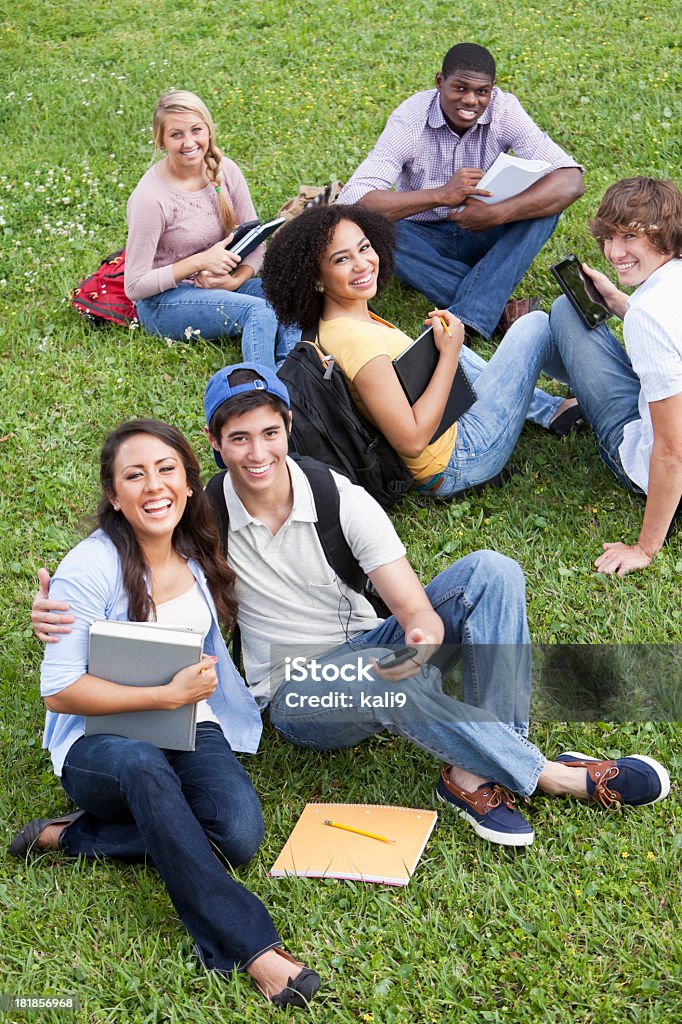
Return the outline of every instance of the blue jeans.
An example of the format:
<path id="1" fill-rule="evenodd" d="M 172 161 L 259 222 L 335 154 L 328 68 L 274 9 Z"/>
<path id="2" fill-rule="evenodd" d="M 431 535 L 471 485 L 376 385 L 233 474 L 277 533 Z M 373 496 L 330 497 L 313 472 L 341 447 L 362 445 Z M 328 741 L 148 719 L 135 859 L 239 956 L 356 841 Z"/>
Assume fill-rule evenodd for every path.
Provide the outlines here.
<path id="1" fill-rule="evenodd" d="M 535 789 L 546 758 L 526 739 L 531 687 L 531 650 L 526 618 L 525 581 L 518 563 L 494 552 L 480 551 L 464 557 L 436 577 L 425 589 L 431 604 L 445 625 L 444 645 L 429 665 L 400 683 L 388 683 L 376 677 L 370 684 L 343 681 L 288 681 L 279 686 L 269 708 L 271 720 L 276 729 L 291 743 L 318 750 L 346 748 L 384 730 L 404 737 L 437 758 L 529 796 Z M 403 642 L 405 633 L 393 615 L 375 629 L 359 634 L 326 656 L 325 662 L 341 667 L 355 664 L 360 650 L 364 659 Z M 440 667 L 447 671 L 455 657 L 461 658 L 464 703 L 442 692 Z M 310 707 L 307 697 L 332 694 L 336 707 Z M 372 698 L 380 698 L 380 706 L 371 705 Z M 407 701 L 399 706 L 403 693 Z"/>
<path id="2" fill-rule="evenodd" d="M 477 400 L 458 421 L 456 441 L 452 455 L 434 491 L 429 483 L 422 485 L 426 493 L 445 499 L 464 489 L 481 484 L 501 471 L 509 460 L 527 417 L 543 427 L 548 427 L 563 400 L 534 388 L 539 374 L 555 356 L 547 314 L 536 310 L 519 319 L 505 335 L 488 363 L 463 348 L 462 363 L 476 388 Z"/>
<path id="3" fill-rule="evenodd" d="M 80 737 L 69 750 L 63 768 L 62 785 L 73 801 L 87 813 L 62 832 L 61 846 L 69 855 L 90 857 L 107 856 L 129 862 L 151 861 L 161 875 L 176 911 L 194 939 L 199 957 L 207 968 L 226 972 L 247 967 L 260 953 L 281 943 L 265 906 L 227 873 L 214 852 L 214 848 L 232 865 L 248 862 L 258 849 L 263 835 L 263 823 L 258 795 L 216 723 L 199 723 L 195 750 L 191 752 L 161 750 L 151 744 L 111 735 Z"/>
<path id="4" fill-rule="evenodd" d="M 259 363 L 274 369 L 300 339 L 300 329 L 280 326 L 272 308 L 265 299 L 260 278 L 251 278 L 233 292 L 223 289 L 203 289 L 182 281 L 177 287 L 139 301 L 137 305 L 137 314 L 141 324 L 148 333 L 177 340 L 193 340 L 192 332 L 198 330 L 201 337 L 210 340 L 233 336 L 240 333 L 243 361 Z"/>
<path id="5" fill-rule="evenodd" d="M 480 232 L 468 232 L 451 221 L 421 222 L 406 219 L 397 222 L 396 273 L 399 279 L 421 292 L 438 308 L 448 308 L 467 325 L 486 338 L 490 338 L 513 291 L 558 223 L 558 215 L 519 221 Z"/>
<path id="6" fill-rule="evenodd" d="M 559 361 L 549 367 L 550 371 L 560 379 L 568 380 L 596 438 L 602 459 L 624 487 L 640 496 L 644 492 L 628 477 L 622 466 L 619 453 L 626 424 L 639 419 L 638 403 L 641 385 L 624 348 L 604 323 L 591 330 L 584 326 L 565 296 L 561 296 L 553 304 L 550 315 L 550 328 Z"/>
<path id="7" fill-rule="evenodd" d="M 558 407 L 562 400 L 536 387 L 533 391 L 527 414 L 527 420 L 539 426 L 546 428 L 556 414 Z M 460 361 L 471 383 L 475 385 L 481 375 L 489 366 L 489 362 L 464 344 L 461 352 Z"/>

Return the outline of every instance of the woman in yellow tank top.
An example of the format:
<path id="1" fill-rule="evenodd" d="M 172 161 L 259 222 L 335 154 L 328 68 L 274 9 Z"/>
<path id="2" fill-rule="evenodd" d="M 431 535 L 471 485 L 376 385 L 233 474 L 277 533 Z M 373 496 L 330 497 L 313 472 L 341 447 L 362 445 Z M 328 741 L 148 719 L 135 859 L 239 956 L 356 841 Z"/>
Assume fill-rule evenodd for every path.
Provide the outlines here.
<path id="1" fill-rule="evenodd" d="M 388 219 L 361 206 L 312 207 L 280 230 L 268 248 L 262 275 L 265 292 L 281 323 L 316 329 L 321 346 L 345 373 L 360 411 L 377 426 L 411 471 L 421 492 L 445 499 L 497 477 L 509 459 L 526 418 L 556 433 L 564 433 L 581 419 L 575 401 L 549 395 L 534 387 L 540 372 L 555 354 L 546 313 L 529 313 L 510 329 L 488 364 L 464 345 L 464 325 L 448 310 L 432 309 L 424 322 L 432 326 L 440 357 L 429 385 L 414 406 L 409 404 L 391 362 L 412 340 L 370 311 L 368 304 L 393 275 L 394 226 Z M 433 443 L 429 443 L 441 419 L 457 367 L 461 362 L 478 395 L 473 406 Z"/>

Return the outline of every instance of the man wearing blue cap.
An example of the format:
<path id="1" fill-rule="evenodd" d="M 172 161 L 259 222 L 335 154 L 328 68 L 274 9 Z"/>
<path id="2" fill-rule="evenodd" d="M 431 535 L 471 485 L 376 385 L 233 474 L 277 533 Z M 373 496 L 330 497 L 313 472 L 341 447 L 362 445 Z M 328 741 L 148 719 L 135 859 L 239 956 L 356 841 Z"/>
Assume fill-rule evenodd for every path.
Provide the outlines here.
<path id="1" fill-rule="evenodd" d="M 479 551 L 458 560 L 423 589 L 405 556 L 405 549 L 383 509 L 360 487 L 330 470 L 339 497 L 338 518 L 345 542 L 392 614 L 382 619 L 364 595 L 343 581 L 330 565 L 316 527 L 328 510 L 317 509 L 306 471 L 287 454 L 291 415 L 287 389 L 272 371 L 253 363 L 225 367 L 210 379 L 204 396 L 206 431 L 218 464 L 228 470 L 218 480 L 228 519 L 227 558 L 234 570 L 246 677 L 259 705 L 270 705 L 270 720 L 281 734 L 295 744 L 320 750 L 349 747 L 384 729 L 402 736 L 446 763 L 437 784 L 436 796 L 464 818 L 481 838 L 505 845 L 529 845 L 534 831 L 516 807 L 512 791 L 528 796 L 536 790 L 598 801 L 605 805 L 654 803 L 667 795 L 670 783 L 665 769 L 652 759 L 635 756 L 607 762 L 567 753 L 550 763 L 527 739 L 531 680 L 530 644 L 526 619 L 525 581 L 518 563 L 495 552 Z M 32 618 L 38 635 L 45 640 L 64 630 L 63 608 L 37 597 Z M 437 663 L 452 662 L 453 651 L 461 652 L 464 703 L 444 694 Z M 379 668 L 374 660 L 404 644 L 411 648 L 390 667 Z"/>

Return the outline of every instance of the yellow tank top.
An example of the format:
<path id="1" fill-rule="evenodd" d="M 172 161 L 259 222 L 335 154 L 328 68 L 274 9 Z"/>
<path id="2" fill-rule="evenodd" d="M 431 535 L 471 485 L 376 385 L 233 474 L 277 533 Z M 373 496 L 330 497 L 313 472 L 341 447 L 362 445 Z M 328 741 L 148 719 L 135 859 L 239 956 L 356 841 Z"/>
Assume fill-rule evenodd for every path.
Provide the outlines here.
<path id="1" fill-rule="evenodd" d="M 370 422 L 374 422 L 361 400 L 353 384 L 355 376 L 367 362 L 379 355 L 386 354 L 392 361 L 413 341 L 401 331 L 371 312 L 372 325 L 349 317 L 341 317 L 319 322 L 319 344 L 325 352 L 334 356 L 336 362 L 347 378 L 353 399 L 361 412 Z M 454 424 L 434 442 L 426 447 L 419 456 L 402 458 L 417 482 L 424 482 L 442 471 L 449 462 L 455 443 L 457 426 Z"/>

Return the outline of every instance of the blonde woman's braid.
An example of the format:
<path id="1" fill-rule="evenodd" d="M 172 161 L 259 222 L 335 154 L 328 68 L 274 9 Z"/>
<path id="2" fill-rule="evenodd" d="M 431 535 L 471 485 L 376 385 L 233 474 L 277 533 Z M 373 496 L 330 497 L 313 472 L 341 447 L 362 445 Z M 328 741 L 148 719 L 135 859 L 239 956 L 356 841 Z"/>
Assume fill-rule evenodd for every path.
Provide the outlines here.
<path id="1" fill-rule="evenodd" d="M 204 159 L 209 180 L 216 190 L 216 196 L 220 218 L 226 232 L 232 232 L 236 226 L 234 211 L 224 189 L 221 173 L 221 159 L 222 155 L 210 139 Z"/>

